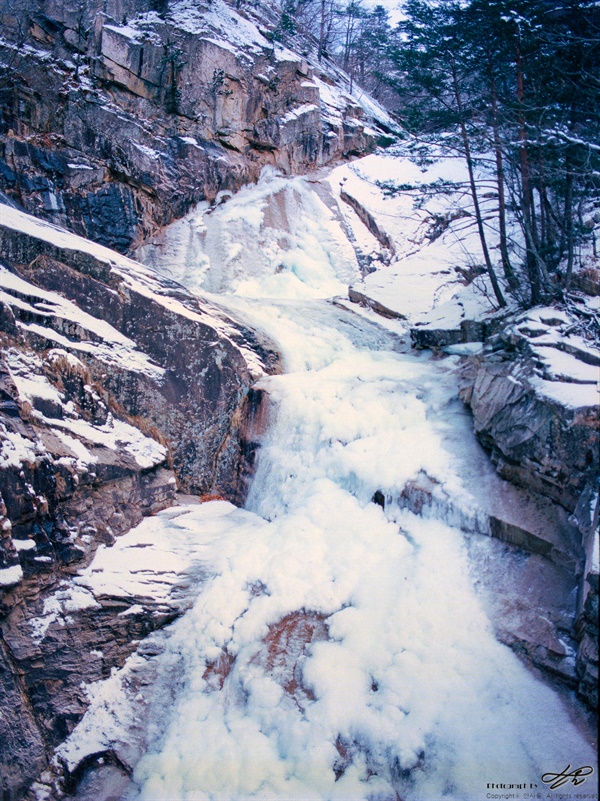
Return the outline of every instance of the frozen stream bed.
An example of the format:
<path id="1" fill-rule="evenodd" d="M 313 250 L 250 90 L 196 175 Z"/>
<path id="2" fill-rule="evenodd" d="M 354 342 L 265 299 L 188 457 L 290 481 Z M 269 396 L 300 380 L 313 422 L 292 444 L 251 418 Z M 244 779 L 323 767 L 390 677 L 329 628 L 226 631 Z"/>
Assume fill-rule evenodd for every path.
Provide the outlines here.
<path id="1" fill-rule="evenodd" d="M 313 801 L 364 799 L 382 801 L 492 798 L 490 784 L 520 785 L 520 798 L 532 786 L 545 797 L 562 797 L 541 780 L 548 773 L 597 764 L 592 737 L 576 707 L 532 671 L 502 642 L 529 635 L 539 644 L 548 622 L 547 647 L 562 647 L 568 661 L 570 644 L 552 642 L 574 598 L 565 567 L 569 557 L 568 531 L 499 479 L 474 440 L 467 414 L 457 399 L 456 355 L 440 360 L 410 351 L 404 326 L 347 310 L 326 298 L 343 293 L 358 269 L 342 225 L 304 181 L 271 177 L 208 214 L 202 209 L 168 233 L 158 266 L 197 290 L 226 293 L 221 300 L 275 339 L 284 357 L 285 373 L 262 378 L 258 386 L 270 395 L 271 418 L 246 510 L 222 501 L 187 504 L 162 512 L 119 540 L 118 549 L 145 544 L 147 566 L 129 575 L 123 557 L 105 548 L 77 581 L 96 594 L 118 583 L 121 593 L 153 564 L 158 574 L 168 564 L 195 583 L 189 610 L 167 629 L 149 636 L 121 670 L 90 688 L 90 709 L 58 754 L 70 769 L 104 752 L 104 764 L 81 782 L 77 798 L 159 801 Z M 501 510 L 510 525 L 553 537 L 553 561 L 484 536 L 486 521 Z M 438 501 L 422 516 L 411 510 L 404 488 L 426 485 Z M 587 777 L 581 791 L 596 792 L 595 775 Z"/>

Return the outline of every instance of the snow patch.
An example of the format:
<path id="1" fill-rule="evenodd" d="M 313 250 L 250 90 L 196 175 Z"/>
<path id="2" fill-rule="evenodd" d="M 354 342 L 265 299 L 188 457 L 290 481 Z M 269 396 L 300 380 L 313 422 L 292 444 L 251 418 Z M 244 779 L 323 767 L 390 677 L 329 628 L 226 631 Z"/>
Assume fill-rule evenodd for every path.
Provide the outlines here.
<path id="1" fill-rule="evenodd" d="M 6 568 L 0 569 L 0 587 L 10 587 L 19 583 L 23 577 L 23 571 L 19 564 Z"/>

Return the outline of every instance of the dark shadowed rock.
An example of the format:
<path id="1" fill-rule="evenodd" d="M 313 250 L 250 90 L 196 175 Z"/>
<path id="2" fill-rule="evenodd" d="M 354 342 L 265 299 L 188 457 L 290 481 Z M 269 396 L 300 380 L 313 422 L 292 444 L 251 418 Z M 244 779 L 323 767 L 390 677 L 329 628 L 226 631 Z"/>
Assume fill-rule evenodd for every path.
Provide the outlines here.
<path id="1" fill-rule="evenodd" d="M 16 797 L 17 788 L 29 785 L 39 774 L 45 765 L 48 755 L 48 750 L 37 720 L 23 687 L 23 681 L 9 655 L 4 641 L 0 638 L 0 734 L 0 786 L 2 790 L 2 797 L 9 799 Z"/>

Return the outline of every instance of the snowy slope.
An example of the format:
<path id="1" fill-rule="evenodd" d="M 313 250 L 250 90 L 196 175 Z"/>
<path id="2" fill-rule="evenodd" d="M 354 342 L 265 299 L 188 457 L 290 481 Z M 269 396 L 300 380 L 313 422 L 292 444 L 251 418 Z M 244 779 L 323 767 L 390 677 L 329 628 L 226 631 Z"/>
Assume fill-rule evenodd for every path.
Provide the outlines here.
<path id="1" fill-rule="evenodd" d="M 215 304 L 205 303 L 203 307 L 179 286 L 167 281 L 154 271 L 110 249 L 11 207 L 0 205 L 0 228 L 15 231 L 40 242 L 61 250 L 89 255 L 103 265 L 129 289 L 157 303 L 170 312 L 214 330 L 216 334 L 232 344 L 241 354 L 256 376 L 261 375 L 265 369 L 254 351 L 247 347 L 239 333 Z M 41 300 L 46 301 L 53 307 L 50 316 L 64 316 L 99 338 L 107 340 L 107 346 L 103 349 L 86 342 L 83 347 L 88 348 L 101 360 L 125 359 L 123 363 L 136 370 L 143 369 L 149 357 L 137 353 L 133 343 L 104 322 L 96 320 L 56 294 L 48 295 L 41 291 Z M 6 270 L 1 270 L 0 285 L 9 290 L 8 302 L 14 303 L 10 288 L 16 293 L 26 295 L 28 290 L 21 280 Z M 158 368 L 147 367 L 155 375 Z M 121 349 L 124 355 L 119 357 Z"/>
<path id="2" fill-rule="evenodd" d="M 394 320 L 381 327 L 369 311 L 356 315 L 326 301 L 331 292 L 359 273 L 358 259 L 340 244 L 351 225 L 333 201 L 308 181 L 270 175 L 211 211 L 201 207 L 157 241 L 154 264 L 199 292 L 210 290 L 268 331 L 282 349 L 287 373 L 262 379 L 258 387 L 270 395 L 273 412 L 246 511 L 217 502 L 187 509 L 175 520 L 155 519 L 156 537 L 166 543 L 173 522 L 191 531 L 208 577 L 192 609 L 109 680 L 90 686 L 91 708 L 57 755 L 73 770 L 89 754 L 113 750 L 125 766 L 115 780 L 123 799 L 300 799 L 447 799 L 469 801 L 485 790 L 491 776 L 540 784 L 549 764 L 594 764 L 594 741 L 578 716 L 575 726 L 561 697 L 533 675 L 500 639 L 568 674 L 573 668 L 575 646 L 568 633 L 574 600 L 572 528 L 500 479 L 472 436 L 470 420 L 457 398 L 457 355 L 440 361 L 406 346 L 407 325 Z M 503 543 L 479 535 L 493 512 L 505 523 Z M 293 202 L 299 213 L 290 226 L 286 211 Z M 421 491 L 408 512 L 410 490 Z M 557 540 L 540 544 L 551 528 Z"/>
<path id="3" fill-rule="evenodd" d="M 334 169 L 327 180 L 339 201 L 340 208 L 353 232 L 357 246 L 377 269 L 352 286 L 353 290 L 417 326 L 457 328 L 462 321 L 484 319 L 494 309 L 493 296 L 488 279 L 477 275 L 482 259 L 469 191 L 466 167 L 463 159 L 439 156 L 417 164 L 418 159 L 404 146 L 366 157 L 357 162 Z M 350 204 L 352 200 L 370 215 L 391 245 L 383 255 L 381 244 L 368 231 Z M 497 245 L 492 214 L 495 201 L 491 198 L 483 202 L 483 213 L 487 219 L 492 253 Z M 479 175 L 479 186 L 482 196 L 494 190 L 483 174 Z"/>

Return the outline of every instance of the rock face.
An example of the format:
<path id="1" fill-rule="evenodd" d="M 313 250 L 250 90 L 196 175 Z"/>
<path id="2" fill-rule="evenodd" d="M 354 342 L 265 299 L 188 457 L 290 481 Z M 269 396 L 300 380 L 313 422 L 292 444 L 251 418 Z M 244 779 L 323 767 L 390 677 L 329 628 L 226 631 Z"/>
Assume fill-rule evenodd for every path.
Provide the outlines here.
<path id="1" fill-rule="evenodd" d="M 18 333 L 37 348 L 63 346 L 84 360 L 91 375 L 130 416 L 143 418 L 146 425 L 156 426 L 165 437 L 182 490 L 200 493 L 215 492 L 237 499 L 233 467 L 240 453 L 236 438 L 248 387 L 267 365 L 273 366 L 277 357 L 252 331 L 233 322 L 215 306 L 198 301 L 184 289 L 133 262 L 103 248 L 96 248 L 81 240 L 8 209 L 2 214 L 6 225 L 0 225 L 0 245 L 12 267 L 10 272 L 4 271 L 5 300 L 11 307 Z"/>
<path id="2" fill-rule="evenodd" d="M 580 536 L 579 595 L 575 632 L 580 642 L 577 659 L 580 694 L 593 706 L 597 706 L 598 654 L 597 646 L 598 606 L 598 493 L 600 438 L 596 388 L 600 366 L 600 358 L 590 342 L 572 331 L 577 325 L 568 313 L 552 308 L 541 308 L 517 315 L 490 339 L 481 354 L 470 358 L 462 373 L 466 381 L 461 396 L 472 408 L 476 434 L 491 455 L 501 476 L 556 502 L 571 514 Z"/>
<path id="3" fill-rule="evenodd" d="M 323 68 L 309 55 L 300 57 L 273 41 L 280 14 L 276 6 L 241 10 L 222 2 L 115 0 L 74 3 L 51 0 L 0 0 L 0 239 L 0 782 L 3 800 L 21 798 L 90 703 L 81 686 L 106 677 L 131 654 L 137 642 L 181 613 L 185 605 L 180 589 L 156 602 L 157 588 L 90 590 L 80 576 L 100 546 L 116 550 L 119 536 L 175 503 L 176 490 L 243 502 L 250 480 L 259 438 L 266 424 L 265 394 L 251 387 L 258 376 L 277 368 L 277 356 L 267 342 L 208 302 L 201 302 L 176 284 L 102 246 L 126 253 L 200 200 L 215 201 L 256 178 L 267 164 L 287 172 L 301 172 L 372 149 L 394 126 L 383 110 L 367 100 L 360 103 L 345 90 L 344 77 L 331 63 Z M 83 240 L 38 218 L 86 236 Z"/>
<path id="4" fill-rule="evenodd" d="M 594 391 L 600 365 L 600 357 L 579 337 L 561 337 L 559 332 L 570 324 L 561 314 L 550 310 L 541 310 L 521 317 L 491 340 L 483 356 L 477 358 L 473 389 L 464 394 L 474 412 L 476 432 L 481 441 L 491 449 L 499 472 L 517 483 L 535 488 L 539 492 L 552 498 L 573 512 L 587 483 L 598 475 L 599 441 L 597 412 L 594 401 Z"/>
<path id="5" fill-rule="evenodd" d="M 208 4 L 177 0 L 160 17 L 151 1 L 123 0 L 101 4 L 90 0 L 82 4 L 5 0 L 0 7 L 6 39 L 0 42 L 0 62 L 4 62 L 4 85 L 0 87 L 0 190 L 32 212 L 124 253 L 201 200 L 213 200 L 221 190 L 234 190 L 256 178 L 264 165 L 270 164 L 289 172 L 302 172 L 343 157 L 366 152 L 394 125 L 376 104 L 362 105 L 344 90 L 344 76 L 331 64 L 325 69 L 273 42 L 271 33 L 281 13 L 263 3 L 259 9 L 239 11 L 220 0 Z"/>
<path id="6" fill-rule="evenodd" d="M 265 394 L 252 388 L 255 378 L 277 367 L 277 357 L 268 343 L 209 303 L 199 301 L 175 283 L 103 247 L 126 253 L 200 200 L 214 201 L 257 177 L 267 164 L 287 172 L 301 172 L 372 149 L 394 126 L 383 110 L 367 100 L 360 103 L 345 90 L 344 76 L 331 64 L 323 68 L 309 55 L 300 57 L 273 41 L 280 14 L 276 6 L 241 10 L 222 2 L 115 0 L 74 3 L 51 0 L 0 0 L 0 238 L 0 782 L 3 800 L 21 798 L 90 703 L 81 686 L 106 677 L 130 655 L 137 642 L 178 615 L 185 605 L 181 590 L 157 600 L 157 588 L 91 590 L 80 575 L 100 546 L 116 548 L 117 538 L 175 502 L 177 490 L 242 502 L 251 478 L 258 440 L 266 424 Z M 87 241 L 38 220 L 66 226 Z"/>
<path id="7" fill-rule="evenodd" d="M 0 671 L 2 678 L 0 697 L 1 784 L 4 798 L 16 798 L 41 771 L 51 750 L 67 736 L 88 705 L 80 684 L 105 677 L 133 651 L 134 643 L 178 614 L 179 607 L 142 598 L 94 597 L 87 589 L 73 585 L 69 578 L 92 558 L 99 544 L 109 545 L 143 519 L 174 503 L 177 488 L 198 494 L 211 493 L 241 502 L 245 495 L 265 414 L 262 393 L 251 389 L 254 379 L 276 365 L 277 357 L 253 332 L 239 325 L 214 306 L 200 302 L 183 289 L 131 260 L 5 206 L 0 220 L 0 245 L 5 260 L 0 266 Z"/>

